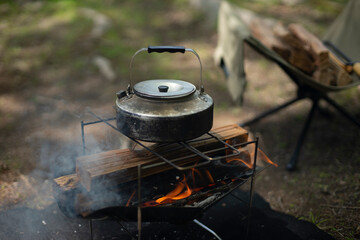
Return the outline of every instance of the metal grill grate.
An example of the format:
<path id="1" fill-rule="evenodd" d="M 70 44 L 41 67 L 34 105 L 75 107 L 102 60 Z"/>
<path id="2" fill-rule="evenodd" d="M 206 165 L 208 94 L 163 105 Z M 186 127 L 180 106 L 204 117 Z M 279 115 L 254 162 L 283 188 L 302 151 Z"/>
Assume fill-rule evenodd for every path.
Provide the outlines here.
<path id="1" fill-rule="evenodd" d="M 161 162 L 144 166 L 140 165 L 138 167 L 138 199 L 141 199 L 141 188 L 142 170 L 147 168 L 156 167 L 163 164 L 168 164 L 178 170 L 182 171 L 205 166 L 211 162 L 237 156 L 241 153 L 238 148 L 253 144 L 255 145 L 253 166 L 246 175 L 251 179 L 249 193 L 249 201 L 247 201 L 249 210 L 247 218 L 249 227 L 254 186 L 255 176 L 257 172 L 262 172 L 266 167 L 259 168 L 256 164 L 258 147 L 258 139 L 238 144 L 230 144 L 226 142 L 209 132 L 206 133 L 206 138 L 196 139 L 172 143 L 164 143 L 160 145 L 163 147 L 170 146 L 168 151 L 173 151 L 176 149 L 182 148 L 188 150 L 189 154 L 179 157 L 173 159 L 169 159 L 143 144 L 141 141 L 127 136 L 129 139 L 160 159 L 163 161 Z M 110 122 L 116 120 L 116 118 L 103 118 L 92 112 L 88 112 L 97 119 L 96 121 L 88 122 L 81 121 L 81 127 L 83 150 L 83 154 L 86 154 L 85 134 L 84 127 L 90 125 L 99 123 L 103 123 L 122 134 L 120 130 Z M 209 140 L 210 139 L 215 139 L 223 147 L 219 147 L 206 151 L 201 151 L 191 145 L 199 141 Z M 142 204 L 139 200 L 137 210 L 138 234 L 138 239 L 141 239 L 142 211 Z M 178 164 L 184 160 L 198 156 L 203 160 L 191 165 L 183 166 Z M 247 179 L 245 181 L 241 181 L 237 184 L 235 183 L 231 190 L 224 194 L 221 198 L 227 196 L 234 189 L 245 183 Z M 231 150 L 231 154 L 213 157 L 212 155 L 217 152 Z M 204 209 L 205 210 L 214 205 L 217 201 L 206 206 Z M 92 229 L 92 221 L 90 218 L 90 225 Z M 204 229 L 208 231 L 206 227 Z M 216 235 L 219 240 L 220 238 Z"/>

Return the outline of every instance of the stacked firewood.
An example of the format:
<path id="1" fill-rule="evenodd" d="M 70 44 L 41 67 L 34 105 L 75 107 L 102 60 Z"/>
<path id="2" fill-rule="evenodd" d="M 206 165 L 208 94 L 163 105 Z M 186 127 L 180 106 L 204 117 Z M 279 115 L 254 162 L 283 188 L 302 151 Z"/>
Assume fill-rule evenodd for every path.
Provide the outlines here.
<path id="1" fill-rule="evenodd" d="M 72 214 L 86 216 L 95 211 L 106 207 L 126 205 L 127 197 L 132 195 L 137 183 L 138 171 L 138 166 L 142 165 L 141 178 L 159 174 L 173 169 L 174 168 L 144 149 L 139 150 L 129 149 L 119 149 L 91 155 L 81 156 L 76 159 L 76 173 L 59 177 L 54 180 L 54 188 L 59 205 L 63 211 Z M 176 161 L 176 165 L 183 166 L 203 161 L 199 156 L 189 153 L 185 148 L 180 148 L 175 144 L 154 144 L 148 147 L 168 159 L 178 159 L 183 156 L 190 156 Z M 244 129 L 235 124 L 213 129 L 211 132 L 220 139 L 231 144 L 245 143 L 248 139 L 248 132 Z M 213 138 L 210 138 L 206 134 L 188 144 L 204 152 L 210 150 L 224 147 L 222 143 Z M 214 154 L 224 154 L 226 153 L 214 152 Z"/>
<path id="2" fill-rule="evenodd" d="M 314 35 L 298 24 L 291 24 L 287 27 L 280 23 L 255 17 L 249 20 L 248 24 L 254 37 L 255 37 L 266 46 L 277 53 L 288 62 L 305 73 L 313 77 L 313 79 L 326 85 L 337 86 L 341 86 L 349 84 L 352 80 L 352 78 L 344 68 L 344 66 L 338 58 L 328 50 L 322 42 Z"/>

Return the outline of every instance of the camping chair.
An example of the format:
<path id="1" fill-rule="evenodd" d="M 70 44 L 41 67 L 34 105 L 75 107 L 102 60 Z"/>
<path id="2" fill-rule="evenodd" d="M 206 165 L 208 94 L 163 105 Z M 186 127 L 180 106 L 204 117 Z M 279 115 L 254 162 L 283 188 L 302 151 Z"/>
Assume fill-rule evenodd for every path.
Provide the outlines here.
<path id="1" fill-rule="evenodd" d="M 359 127 L 360 127 L 360 121 L 358 120 L 347 111 L 328 96 L 328 92 L 340 91 L 354 87 L 360 84 L 360 78 L 352 73 L 353 82 L 344 86 L 334 86 L 326 85 L 315 80 L 310 76 L 304 73 L 286 61 L 276 53 L 262 44 L 262 43 L 250 34 L 248 34 L 242 38 L 242 44 L 247 44 L 252 48 L 262 55 L 274 62 L 283 69 L 283 70 L 297 86 L 297 94 L 295 97 L 279 106 L 262 113 L 252 119 L 238 125 L 245 126 L 256 122 L 263 118 L 275 113 L 289 106 L 302 99 L 310 99 L 312 103 L 312 106 L 305 121 L 292 156 L 287 165 L 288 171 L 295 170 L 298 161 L 298 157 L 302 146 L 315 112 L 318 108 L 319 101 L 324 100 L 344 116 Z M 229 76 L 229 72 L 226 64 L 222 58 L 220 64 L 226 76 Z M 360 45 L 355 45 L 353 50 L 360 51 Z M 339 33 L 339 37 L 347 35 L 343 33 Z M 344 10 L 351 9 L 351 6 L 347 6 Z M 348 5 L 351 5 L 351 0 Z M 355 4 L 356 0 L 352 2 Z M 359 3 L 356 4 L 360 7 Z M 346 30 L 344 27 L 342 30 Z M 337 41 L 341 41 L 339 38 Z"/>

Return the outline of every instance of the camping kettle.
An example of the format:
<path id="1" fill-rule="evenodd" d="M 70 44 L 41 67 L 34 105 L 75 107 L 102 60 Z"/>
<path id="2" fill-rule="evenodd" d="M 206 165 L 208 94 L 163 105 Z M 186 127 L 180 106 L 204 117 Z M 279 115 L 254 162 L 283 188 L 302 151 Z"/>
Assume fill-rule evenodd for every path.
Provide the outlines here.
<path id="1" fill-rule="evenodd" d="M 151 142 L 176 142 L 188 140 L 198 137 L 207 132 L 212 128 L 213 120 L 213 101 L 211 97 L 204 92 L 204 88 L 202 82 L 202 67 L 200 58 L 196 52 L 192 49 L 176 46 L 150 46 L 146 48 L 139 49 L 133 56 L 130 65 L 130 75 L 128 88 L 118 92 L 115 106 L 117 127 L 123 134 L 131 138 Z M 161 53 L 165 52 L 174 53 L 180 53 L 191 52 L 196 56 L 200 64 L 200 83 L 198 89 L 191 83 L 182 80 L 166 79 L 158 79 L 141 81 L 133 86 L 131 82 L 132 67 L 132 63 L 136 55 L 143 51 Z"/>

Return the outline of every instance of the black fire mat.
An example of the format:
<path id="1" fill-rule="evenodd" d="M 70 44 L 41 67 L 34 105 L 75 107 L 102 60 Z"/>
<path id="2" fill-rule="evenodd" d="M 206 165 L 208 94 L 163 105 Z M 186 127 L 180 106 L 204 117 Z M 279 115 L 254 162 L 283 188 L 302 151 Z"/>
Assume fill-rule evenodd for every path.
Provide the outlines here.
<path id="1" fill-rule="evenodd" d="M 56 203 L 43 210 L 38 210 L 21 207 L 13 209 L 0 213 L 0 239 L 90 239 L 90 231 L 89 220 L 83 219 L 73 219 L 65 217 L 58 208 Z M 303 221 L 282 213 L 274 211 L 270 208 L 267 202 L 258 195 L 254 194 L 253 204 L 248 239 L 300 239 L 313 240 L 318 239 L 322 240 L 333 239 L 330 235 L 322 231 L 310 222 Z M 223 240 L 245 239 L 247 222 L 242 216 L 247 215 L 248 207 L 238 198 L 246 199 L 248 193 L 236 190 L 209 209 L 198 220 L 216 233 Z M 158 223 L 154 222 L 150 223 L 142 222 L 142 239 L 160 240 L 192 240 L 205 239 L 207 240 L 216 239 L 213 235 L 193 221 L 190 221 L 185 224 L 172 224 L 164 222 Z M 93 239 L 114 239 L 129 240 L 136 239 L 137 230 L 137 226 L 136 222 L 127 222 L 111 220 L 98 219 L 92 221 Z"/>

